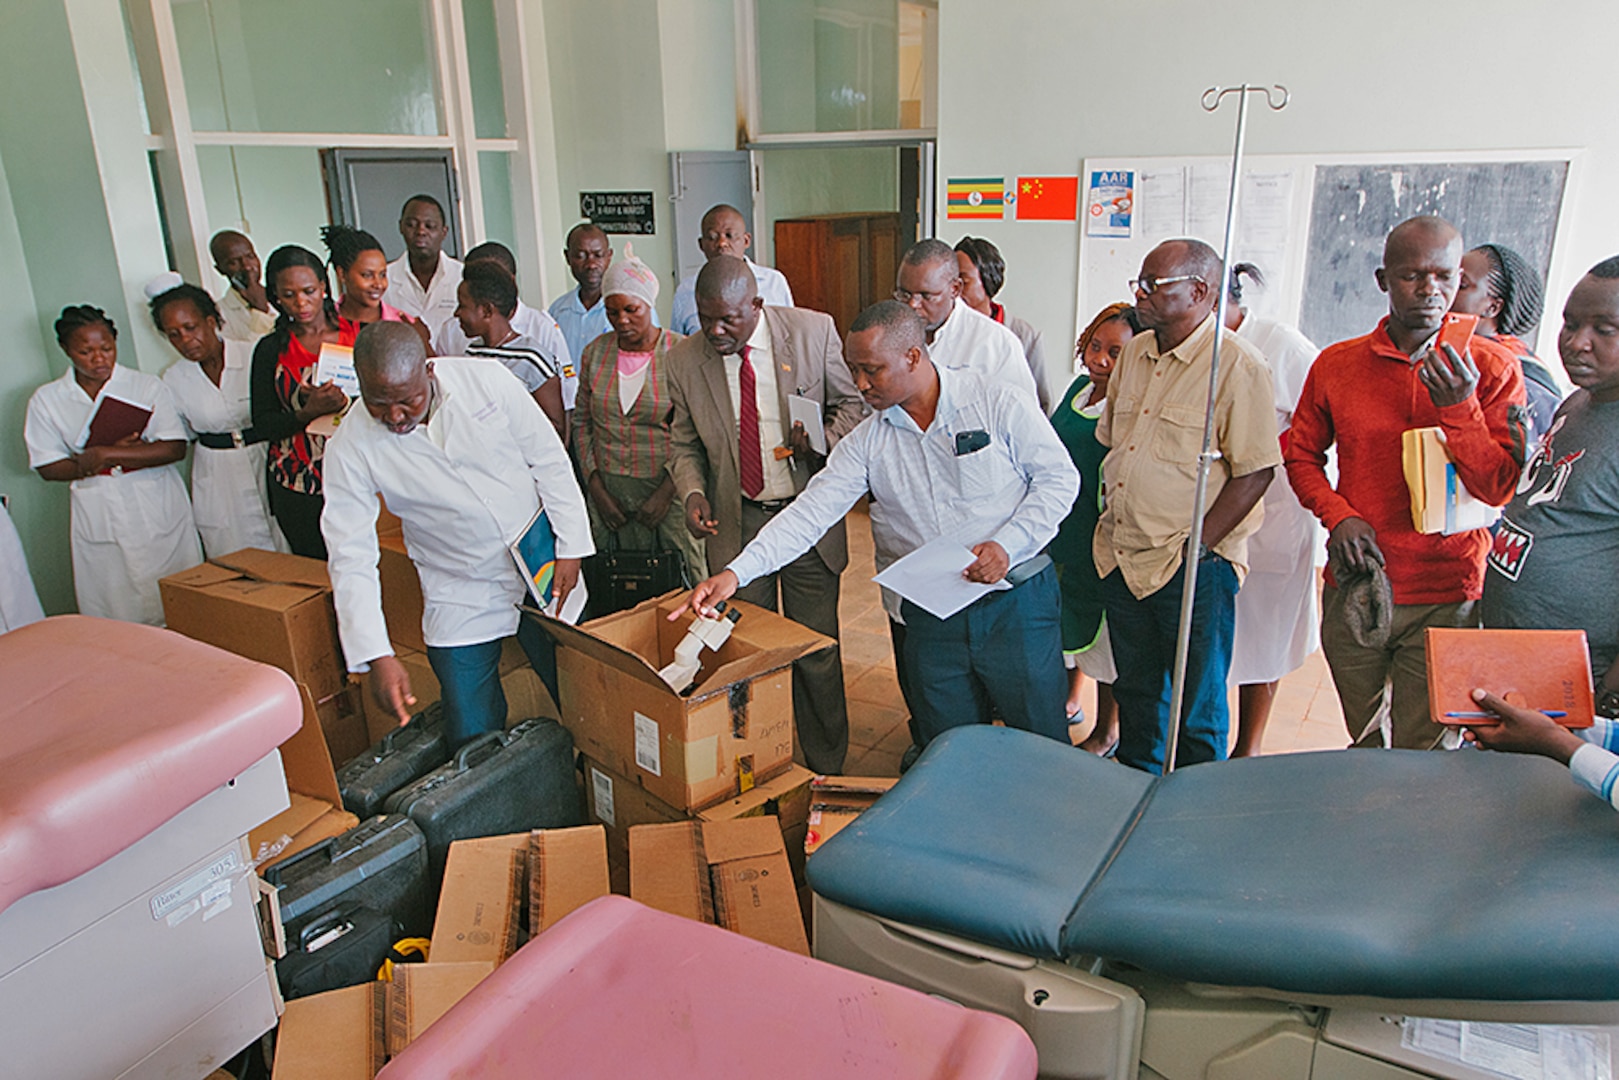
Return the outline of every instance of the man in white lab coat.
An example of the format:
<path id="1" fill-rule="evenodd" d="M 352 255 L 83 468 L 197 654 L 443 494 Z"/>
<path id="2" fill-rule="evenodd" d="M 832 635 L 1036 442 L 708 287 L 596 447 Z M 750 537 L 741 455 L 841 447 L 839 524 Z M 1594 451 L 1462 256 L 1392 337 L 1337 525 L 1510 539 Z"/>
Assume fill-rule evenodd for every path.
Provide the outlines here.
<path id="1" fill-rule="evenodd" d="M 326 446 L 324 533 L 343 649 L 350 671 L 369 671 L 368 688 L 376 701 L 405 722 L 414 702 L 407 672 L 393 655 L 381 607 L 376 530 L 380 495 L 401 519 L 404 542 L 420 576 L 424 601 L 423 632 L 429 661 L 442 686 L 446 723 L 454 746 L 505 725 L 506 704 L 497 673 L 502 640 L 514 633 L 552 695 L 557 695 L 554 645 L 531 622 L 519 620 L 517 608 L 527 589 L 507 546 L 523 533 L 543 504 L 555 536 L 554 597 L 561 601 L 577 582 L 580 560 L 594 552 L 583 499 L 560 438 L 519 381 L 500 365 L 474 359 L 442 358 L 429 362 L 419 336 L 405 323 L 378 323 L 365 327 L 356 342 L 354 356 L 364 410 L 354 410 Z"/>

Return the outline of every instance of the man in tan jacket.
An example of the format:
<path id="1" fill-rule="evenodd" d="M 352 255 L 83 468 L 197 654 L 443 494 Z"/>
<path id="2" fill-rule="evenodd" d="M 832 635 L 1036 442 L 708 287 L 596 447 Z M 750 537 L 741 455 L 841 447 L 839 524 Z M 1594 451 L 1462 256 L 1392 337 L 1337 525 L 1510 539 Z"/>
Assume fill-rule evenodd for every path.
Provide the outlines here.
<path id="1" fill-rule="evenodd" d="M 834 322 L 825 314 L 796 308 L 764 307 L 751 270 L 742 259 L 719 255 L 701 270 L 695 286 L 701 332 L 678 343 L 668 354 L 668 377 L 673 408 L 671 470 L 691 534 L 706 541 L 709 566 L 722 566 L 730 562 L 772 517 L 790 504 L 824 463 L 803 424 L 792 421 L 793 397 L 818 405 L 828 449 L 863 418 L 865 407 L 845 364 Z M 740 599 L 775 611 L 779 607 L 787 617 L 834 639 L 838 636 L 839 575 L 848 562 L 845 527 L 841 521 L 806 554 L 736 593 Z M 795 664 L 794 693 L 795 720 L 806 766 L 820 773 L 841 773 L 849 739 L 840 654 L 835 647 Z"/>

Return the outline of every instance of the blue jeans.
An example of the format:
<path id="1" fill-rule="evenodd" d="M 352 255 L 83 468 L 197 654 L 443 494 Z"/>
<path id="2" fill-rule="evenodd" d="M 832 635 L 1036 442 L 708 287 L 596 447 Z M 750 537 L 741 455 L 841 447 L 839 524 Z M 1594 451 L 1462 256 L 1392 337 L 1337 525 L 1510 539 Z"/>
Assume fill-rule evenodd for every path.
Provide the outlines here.
<path id="1" fill-rule="evenodd" d="M 1170 714 L 1171 686 L 1185 569 L 1184 563 L 1167 584 L 1145 598 L 1135 598 L 1117 569 L 1102 581 L 1102 591 L 1118 675 L 1112 689 L 1119 709 L 1120 737 L 1116 756 L 1121 763 L 1152 773 L 1162 773 Z M 1183 712 L 1176 759 L 1177 766 L 1224 759 L 1227 754 L 1229 723 L 1227 684 L 1234 633 L 1234 600 L 1239 586 L 1234 567 L 1212 552 L 1199 563 L 1183 699 Z"/>
<path id="2" fill-rule="evenodd" d="M 507 715 L 507 701 L 500 683 L 499 664 L 503 638 L 487 642 L 457 647 L 427 647 L 428 660 L 440 683 L 448 739 L 453 750 L 483 733 L 504 730 Z M 516 636 L 530 663 L 554 699 L 558 696 L 555 645 L 530 619 L 520 620 Z"/>
<path id="3" fill-rule="evenodd" d="M 1012 590 L 989 593 L 947 620 L 939 620 L 908 601 L 903 603 L 904 632 L 898 640 L 909 681 L 909 701 L 921 745 L 950 727 L 990 723 L 992 705 L 1007 725 L 1068 742 L 1066 707 L 1067 685 L 1061 657 L 1060 606 L 1055 570 L 1050 565 Z"/>

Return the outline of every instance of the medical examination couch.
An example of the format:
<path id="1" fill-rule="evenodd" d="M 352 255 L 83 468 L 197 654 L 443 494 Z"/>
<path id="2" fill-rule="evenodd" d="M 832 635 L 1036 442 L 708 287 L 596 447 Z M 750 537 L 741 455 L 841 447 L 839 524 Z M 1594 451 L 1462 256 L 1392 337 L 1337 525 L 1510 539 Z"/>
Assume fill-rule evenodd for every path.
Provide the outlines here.
<path id="1" fill-rule="evenodd" d="M 1619 1024 L 1619 814 L 1572 783 L 1567 770 L 1547 760 L 1468 750 L 1451 753 L 1351 751 L 1277 756 L 1187 767 L 1164 779 L 1143 774 L 1024 732 L 975 725 L 940 736 L 888 795 L 809 859 L 816 957 L 1018 1020 L 1037 1044 L 1041 1076 L 1127 1080 L 1403 1080 L 1420 1077 L 1497 1078 L 1539 1038 L 1543 1055 L 1583 1051 L 1544 1073 L 1547 1077 L 1611 1077 Z M 1515 1025 L 1583 1026 L 1552 1031 Z"/>
<path id="2" fill-rule="evenodd" d="M 255 875 L 245 835 L 289 805 L 278 748 L 304 720 L 299 692 L 286 674 L 157 628 L 68 615 L 0 634 L 0 1079 L 155 1078 L 198 1080 L 275 1025 L 280 1001 L 260 930 Z"/>

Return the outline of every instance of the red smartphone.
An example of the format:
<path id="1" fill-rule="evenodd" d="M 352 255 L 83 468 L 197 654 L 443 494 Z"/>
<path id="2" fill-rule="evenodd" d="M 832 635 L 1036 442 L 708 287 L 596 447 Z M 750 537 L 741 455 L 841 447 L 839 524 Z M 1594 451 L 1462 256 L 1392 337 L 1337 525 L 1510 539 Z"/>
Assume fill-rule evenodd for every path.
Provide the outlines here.
<path id="1" fill-rule="evenodd" d="M 1466 353 L 1468 343 L 1474 334 L 1479 318 L 1475 315 L 1451 312 L 1446 314 L 1434 348 L 1444 357 L 1442 346 L 1449 345 L 1459 357 Z"/>

